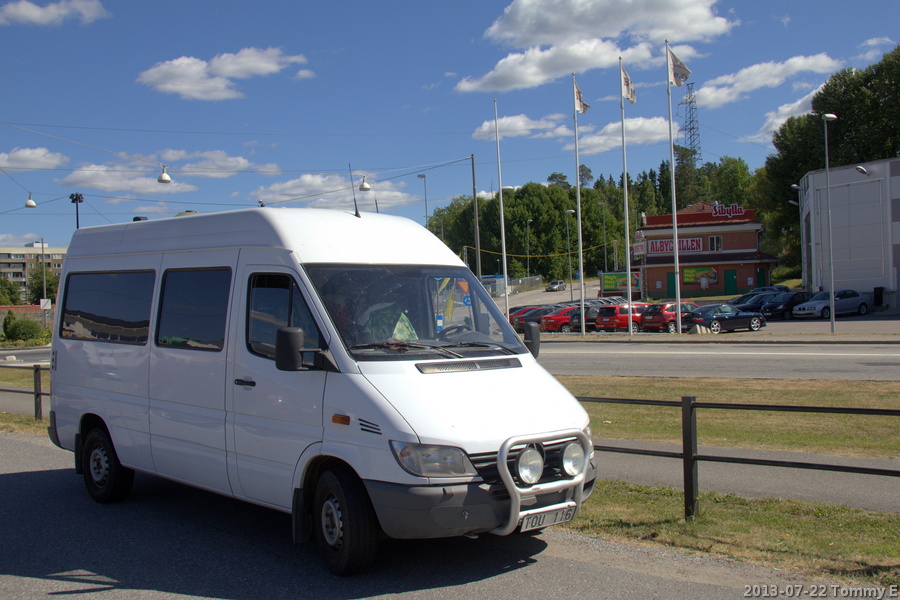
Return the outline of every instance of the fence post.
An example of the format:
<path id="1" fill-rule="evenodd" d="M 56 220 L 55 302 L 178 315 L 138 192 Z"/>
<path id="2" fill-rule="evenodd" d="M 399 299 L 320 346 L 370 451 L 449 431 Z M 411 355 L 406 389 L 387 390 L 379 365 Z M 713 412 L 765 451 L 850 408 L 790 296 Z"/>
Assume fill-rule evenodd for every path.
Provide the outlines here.
<path id="1" fill-rule="evenodd" d="M 37 364 L 33 365 L 34 409 L 34 417 L 36 421 L 42 420 L 42 400 L 41 377 L 41 366 Z"/>
<path id="2" fill-rule="evenodd" d="M 682 403 L 683 464 L 684 484 L 684 508 L 685 520 L 690 521 L 698 514 L 698 470 L 696 457 L 697 453 L 697 440 L 696 411 L 694 405 L 697 397 L 691 396 L 682 396 Z"/>

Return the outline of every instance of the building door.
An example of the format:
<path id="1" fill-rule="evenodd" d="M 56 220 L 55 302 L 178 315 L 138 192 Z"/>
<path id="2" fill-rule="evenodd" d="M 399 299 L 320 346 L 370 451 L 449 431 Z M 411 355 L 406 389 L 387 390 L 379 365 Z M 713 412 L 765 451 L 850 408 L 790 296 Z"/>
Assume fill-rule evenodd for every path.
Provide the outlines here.
<path id="1" fill-rule="evenodd" d="M 667 298 L 675 298 L 677 293 L 676 288 L 676 276 L 674 272 L 667 272 Z"/>
<path id="2" fill-rule="evenodd" d="M 770 284 L 768 277 L 768 271 L 764 268 L 757 268 L 757 287 L 765 286 Z"/>
<path id="3" fill-rule="evenodd" d="M 736 270 L 730 269 L 732 270 L 725 270 L 724 275 L 725 295 L 737 295 L 737 277 Z"/>

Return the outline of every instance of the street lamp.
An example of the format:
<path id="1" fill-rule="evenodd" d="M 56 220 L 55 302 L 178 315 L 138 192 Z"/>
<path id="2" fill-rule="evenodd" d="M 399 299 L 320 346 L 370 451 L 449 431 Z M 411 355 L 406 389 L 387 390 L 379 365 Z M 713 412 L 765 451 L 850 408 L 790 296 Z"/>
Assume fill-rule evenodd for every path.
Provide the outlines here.
<path id="1" fill-rule="evenodd" d="M 574 295 L 573 280 L 571 256 L 571 247 L 569 229 L 569 220 L 568 215 L 575 213 L 575 210 L 570 209 L 565 211 L 566 232 L 567 232 L 568 265 L 570 282 L 569 281 L 570 295 L 570 300 L 574 302 Z"/>
<path id="2" fill-rule="evenodd" d="M 604 273 L 608 272 L 607 249 L 606 220 L 606 216 L 605 202 L 601 201 L 597 203 L 601 206 L 601 209 L 603 216 L 604 247 Z"/>
<path id="3" fill-rule="evenodd" d="M 801 251 L 801 264 L 803 260 L 803 255 L 807 252 L 806 245 L 806 238 L 803 220 L 802 197 L 802 188 L 797 184 L 791 184 L 790 188 L 797 192 L 798 200 L 790 200 L 789 203 L 798 205 L 800 235 Z M 808 274 L 805 269 L 801 269 L 804 274 L 804 279 L 803 283 L 805 289 L 807 286 L 807 282 L 805 279 Z"/>
<path id="4" fill-rule="evenodd" d="M 829 254 L 830 284 L 829 300 L 831 333 L 835 334 L 835 306 L 834 304 L 835 288 L 832 228 L 832 222 L 830 192 L 830 174 L 828 144 L 828 122 L 836 120 L 837 116 L 831 113 L 822 114 L 824 129 L 825 153 L 826 197 L 828 228 Z"/>
<path id="5" fill-rule="evenodd" d="M 425 207 L 425 227 L 428 228 L 428 219 L 427 196 L 427 183 L 426 174 L 419 173 L 417 177 L 423 180 L 424 197 Z"/>
<path id="6" fill-rule="evenodd" d="M 529 218 L 526 222 L 526 276 L 530 278 L 530 223 L 534 220 Z"/>
<path id="7" fill-rule="evenodd" d="M 83 202 L 83 198 L 82 194 L 78 193 L 74 193 L 69 196 L 71 202 L 75 204 L 76 216 L 76 229 L 80 229 L 79 208 L 78 210 L 79 204 Z"/>
<path id="8" fill-rule="evenodd" d="M 359 191 L 364 192 L 372 191 L 372 186 L 367 181 L 367 176 L 363 174 L 363 179 L 359 187 Z M 377 194 L 373 193 L 375 206 L 377 214 L 379 211 L 377 200 Z"/>

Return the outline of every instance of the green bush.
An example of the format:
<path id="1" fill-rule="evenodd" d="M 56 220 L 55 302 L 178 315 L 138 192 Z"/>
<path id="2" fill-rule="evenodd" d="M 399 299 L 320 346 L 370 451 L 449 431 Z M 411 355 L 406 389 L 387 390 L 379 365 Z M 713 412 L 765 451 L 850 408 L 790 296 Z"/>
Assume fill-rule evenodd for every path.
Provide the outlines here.
<path id="1" fill-rule="evenodd" d="M 44 334 L 44 330 L 39 322 L 27 319 L 16 319 L 8 323 L 4 321 L 4 327 L 6 339 L 10 341 L 22 341 L 42 338 Z"/>
<path id="2" fill-rule="evenodd" d="M 782 281 L 792 279 L 798 279 L 802 277 L 802 265 L 780 265 L 772 269 L 771 276 L 773 281 Z"/>

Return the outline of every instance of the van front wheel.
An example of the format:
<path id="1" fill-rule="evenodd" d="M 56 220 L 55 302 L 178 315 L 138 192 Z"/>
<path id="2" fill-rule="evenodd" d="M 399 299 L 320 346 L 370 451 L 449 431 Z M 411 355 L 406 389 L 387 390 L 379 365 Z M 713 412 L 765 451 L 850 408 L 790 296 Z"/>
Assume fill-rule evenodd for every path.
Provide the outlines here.
<path id="1" fill-rule="evenodd" d="M 316 545 L 328 569 L 336 575 L 350 575 L 364 570 L 371 566 L 376 556 L 378 528 L 375 514 L 361 480 L 350 469 L 341 468 L 323 472 L 317 484 L 313 503 Z"/>
<path id="2" fill-rule="evenodd" d="M 132 488 L 134 477 L 134 471 L 121 465 L 109 435 L 104 429 L 94 428 L 87 435 L 84 442 L 81 455 L 83 477 L 90 496 L 96 501 L 100 503 L 116 502 L 125 498 Z"/>

